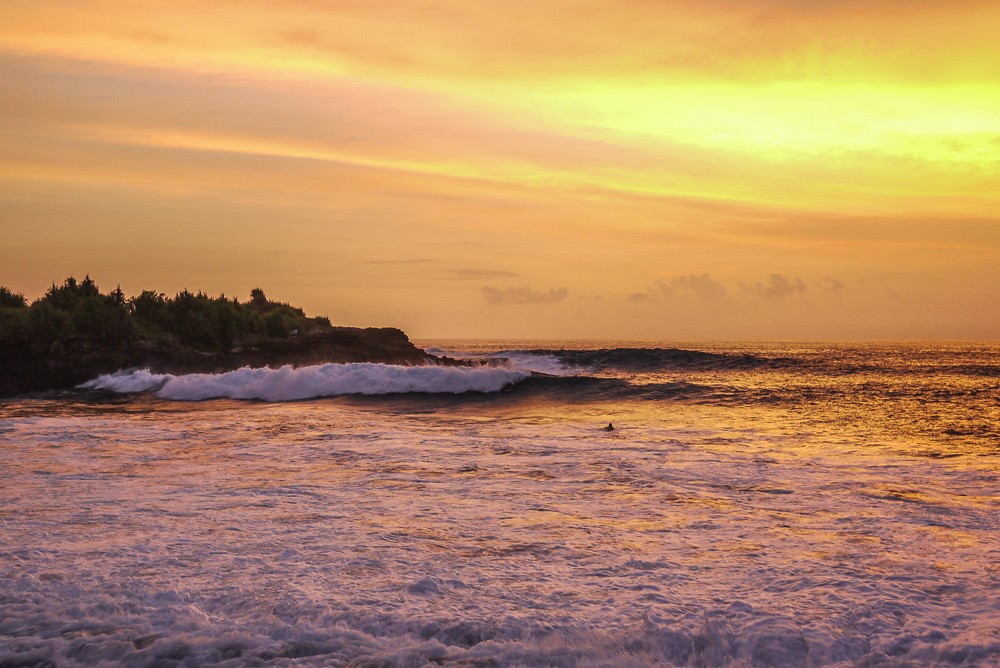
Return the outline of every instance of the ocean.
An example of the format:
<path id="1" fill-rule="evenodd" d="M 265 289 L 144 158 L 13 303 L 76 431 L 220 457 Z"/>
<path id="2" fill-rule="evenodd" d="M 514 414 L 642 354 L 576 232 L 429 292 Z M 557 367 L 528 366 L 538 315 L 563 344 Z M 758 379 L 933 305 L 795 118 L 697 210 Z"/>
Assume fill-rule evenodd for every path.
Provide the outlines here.
<path id="1" fill-rule="evenodd" d="M 0 400 L 0 666 L 162 666 L 325 665 L 366 667 L 475 666 L 1000 666 L 1000 343 L 744 344 L 511 341 L 420 341 L 432 353 L 480 359 L 482 367 L 393 367 L 360 363 L 172 377 L 133 369 L 93 380 L 80 390 Z"/>

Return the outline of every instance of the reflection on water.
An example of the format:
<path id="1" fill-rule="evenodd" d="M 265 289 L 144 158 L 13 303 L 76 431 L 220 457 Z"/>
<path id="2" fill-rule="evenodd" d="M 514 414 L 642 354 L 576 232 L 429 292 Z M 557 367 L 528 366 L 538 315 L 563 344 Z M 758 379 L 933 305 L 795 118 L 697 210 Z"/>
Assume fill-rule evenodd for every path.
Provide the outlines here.
<path id="1" fill-rule="evenodd" d="M 10 662 L 189 664 L 274 662 L 407 666 L 436 665 L 755 665 L 987 665 L 1000 662 L 1000 482 L 997 475 L 998 354 L 994 348 L 701 348 L 712 354 L 753 355 L 764 363 L 644 367 L 596 363 L 572 373 L 640 386 L 679 382 L 707 389 L 700 393 L 654 398 L 642 392 L 574 397 L 571 389 L 544 383 L 488 395 L 349 397 L 278 403 L 232 401 L 171 402 L 148 395 L 48 397 L 7 402 L 0 410 L 0 655 Z"/>

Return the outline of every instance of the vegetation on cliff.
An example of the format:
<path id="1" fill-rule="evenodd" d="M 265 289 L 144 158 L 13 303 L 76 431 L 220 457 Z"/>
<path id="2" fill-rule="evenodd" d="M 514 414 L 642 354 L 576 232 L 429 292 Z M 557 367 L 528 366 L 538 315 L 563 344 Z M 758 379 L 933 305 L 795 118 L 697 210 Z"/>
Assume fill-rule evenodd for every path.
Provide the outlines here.
<path id="1" fill-rule="evenodd" d="M 134 343 L 138 341 L 170 342 L 204 352 L 227 352 L 238 346 L 251 345 L 265 338 L 285 338 L 296 334 L 332 328 L 329 320 L 323 317 L 308 318 L 300 308 L 268 300 L 260 289 L 254 289 L 248 302 L 224 296 L 214 297 L 185 290 L 172 297 L 149 290 L 127 299 L 119 287 L 105 295 L 88 275 L 81 282 L 70 276 L 60 285 L 53 284 L 43 297 L 28 305 L 23 296 L 0 286 L 0 346 L 30 352 L 37 352 Z"/>
<path id="2" fill-rule="evenodd" d="M 252 291 L 248 301 L 183 291 L 172 297 L 148 290 L 128 299 L 118 287 L 105 295 L 88 276 L 81 281 L 69 277 L 60 285 L 53 284 L 43 297 L 29 304 L 23 296 L 0 286 L 0 396 L 32 391 L 69 388 L 99 375 L 130 367 L 145 367 L 161 373 L 219 372 L 249 366 L 307 365 L 328 362 L 379 362 L 395 364 L 451 363 L 455 361 L 436 358 L 413 345 L 402 331 L 392 328 L 334 327 L 326 317 L 307 317 L 300 308 L 269 300 L 259 288 Z"/>

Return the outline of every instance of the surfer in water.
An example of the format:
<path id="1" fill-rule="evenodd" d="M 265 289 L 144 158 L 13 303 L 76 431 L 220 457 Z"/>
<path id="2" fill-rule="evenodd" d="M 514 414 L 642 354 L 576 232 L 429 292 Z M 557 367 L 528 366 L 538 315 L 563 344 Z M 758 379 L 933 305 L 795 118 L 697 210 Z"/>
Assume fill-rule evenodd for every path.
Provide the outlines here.
<path id="1" fill-rule="evenodd" d="M 603 429 L 608 432 L 616 430 L 613 424 L 614 423 L 609 422 L 607 426 Z"/>

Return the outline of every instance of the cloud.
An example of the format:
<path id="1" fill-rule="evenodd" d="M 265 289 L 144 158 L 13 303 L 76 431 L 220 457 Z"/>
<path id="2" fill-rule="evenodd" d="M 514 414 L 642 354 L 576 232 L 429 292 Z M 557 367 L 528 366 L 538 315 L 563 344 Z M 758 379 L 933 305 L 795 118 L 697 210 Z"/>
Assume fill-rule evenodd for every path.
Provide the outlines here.
<path id="1" fill-rule="evenodd" d="M 535 290 L 526 287 L 502 289 L 490 286 L 486 286 L 481 289 L 487 304 L 549 304 L 564 301 L 570 292 L 565 288 L 552 288 L 547 291 Z"/>
<path id="2" fill-rule="evenodd" d="M 816 285 L 821 289 L 832 293 L 839 297 L 843 294 L 845 288 L 843 283 L 839 279 L 828 277 L 824 277 L 822 281 L 817 282 Z"/>
<path id="3" fill-rule="evenodd" d="M 426 258 L 412 258 L 410 259 L 400 259 L 378 260 L 369 260 L 365 261 L 366 264 L 383 265 L 422 265 L 437 262 L 437 260 Z"/>
<path id="4" fill-rule="evenodd" d="M 781 299 L 797 294 L 806 293 L 806 283 L 800 278 L 792 279 L 781 274 L 772 274 L 766 283 L 756 282 L 752 284 L 741 282 L 740 287 L 746 294 L 768 300 Z"/>
<path id="5" fill-rule="evenodd" d="M 631 294 L 627 297 L 627 301 L 631 303 L 641 303 L 648 302 L 651 298 L 650 294 L 646 292 L 636 292 Z"/>
<path id="6" fill-rule="evenodd" d="M 728 290 L 720 283 L 711 278 L 708 273 L 700 274 L 692 273 L 675 277 L 666 282 L 662 281 L 656 281 L 654 287 L 659 296 L 667 298 L 679 298 L 692 299 L 704 302 L 719 302 L 728 296 Z"/>
<path id="7" fill-rule="evenodd" d="M 512 271 L 502 270 L 482 269 L 474 267 L 457 267 L 459 268 L 433 270 L 436 276 L 442 276 L 458 280 L 482 280 L 499 279 L 519 277 L 521 275 Z M 366 260 L 364 264 L 404 267 L 408 266 L 413 268 L 443 263 L 441 259 L 429 258 L 405 258 L 401 259 L 388 259 Z"/>
<path id="8" fill-rule="evenodd" d="M 481 280 L 518 277 L 521 275 L 514 272 L 502 270 L 490 270 L 466 267 L 449 270 L 446 272 L 454 278 L 461 280 Z"/>

